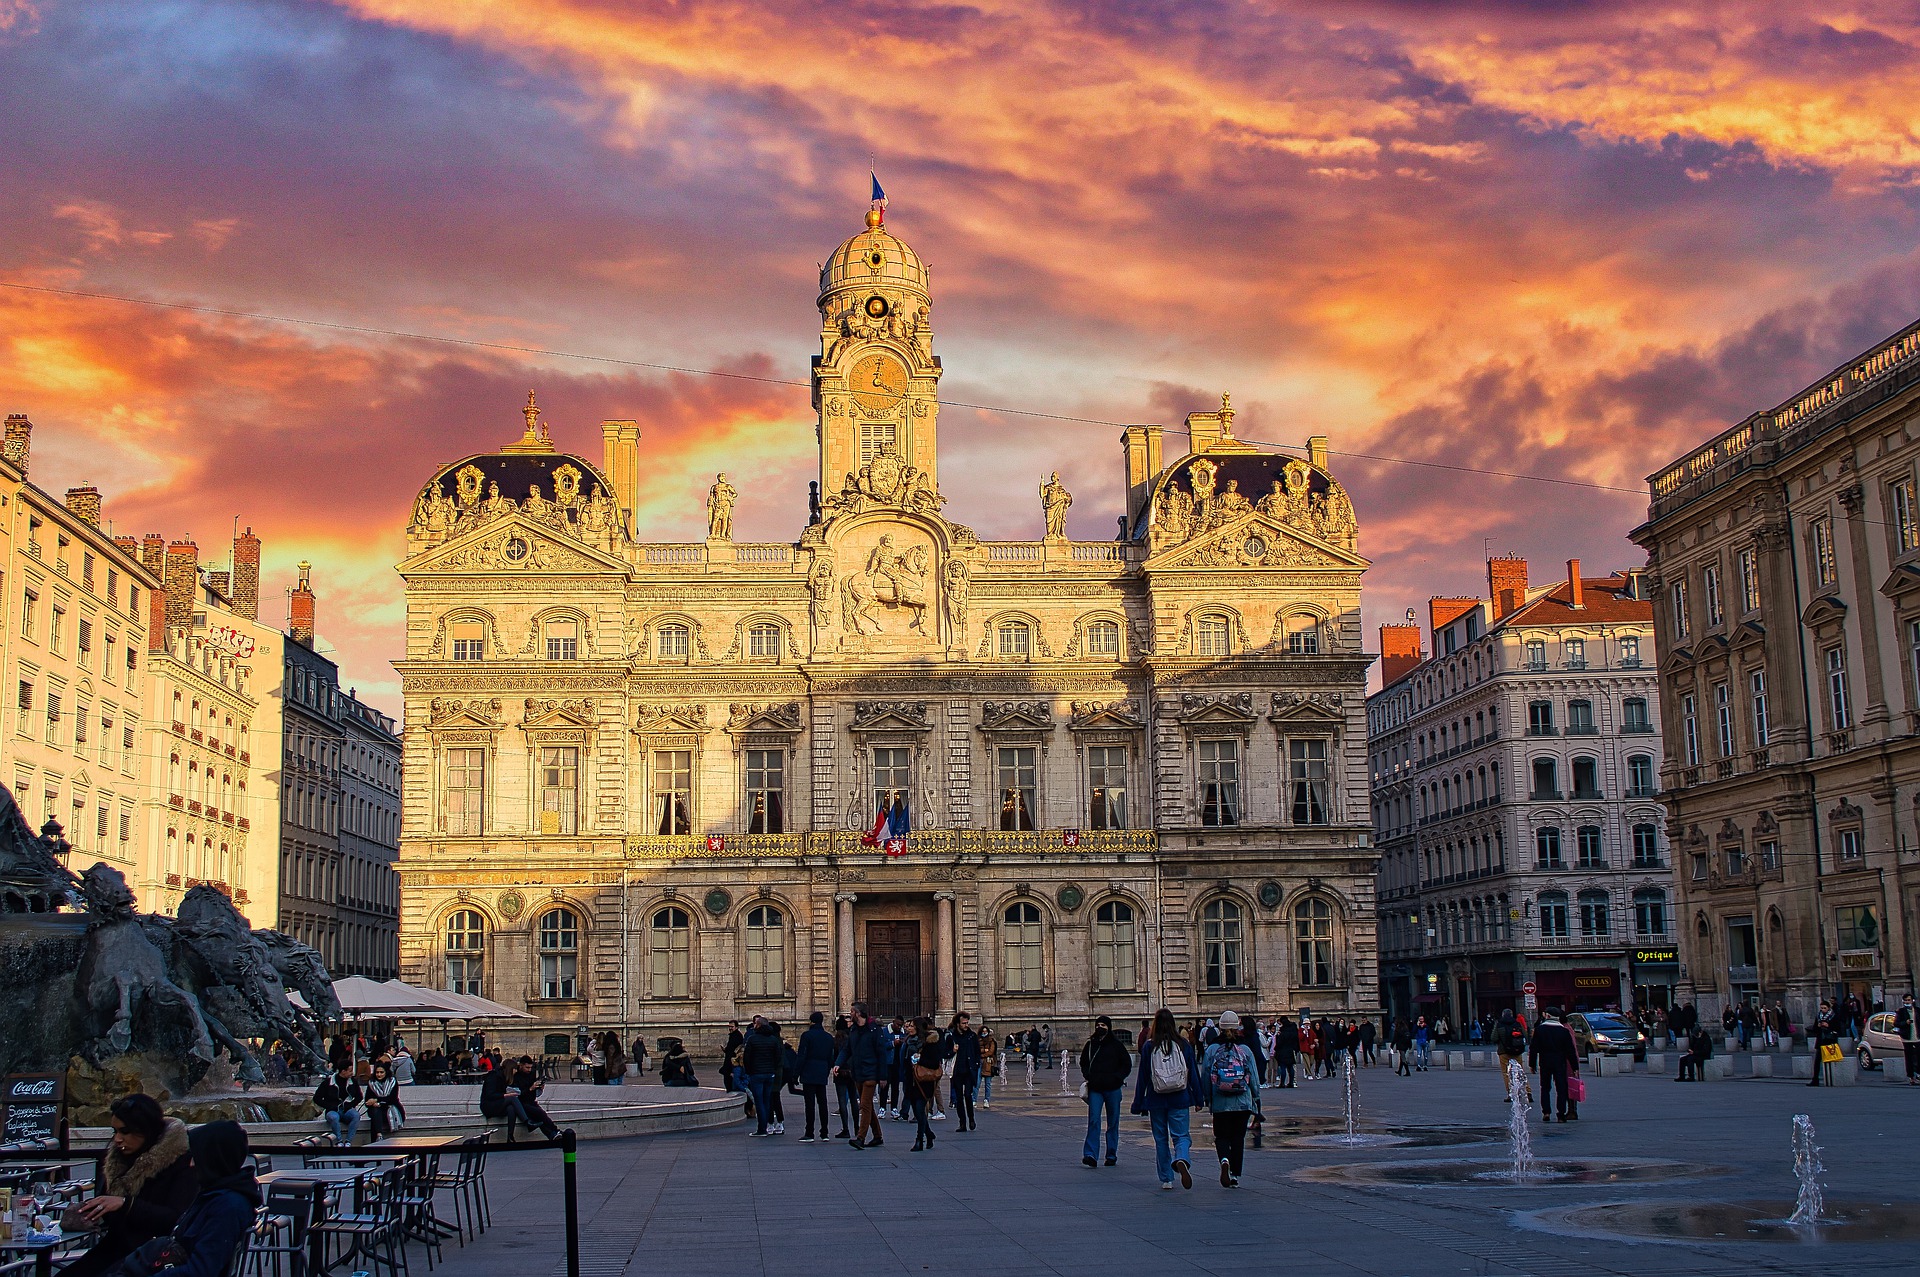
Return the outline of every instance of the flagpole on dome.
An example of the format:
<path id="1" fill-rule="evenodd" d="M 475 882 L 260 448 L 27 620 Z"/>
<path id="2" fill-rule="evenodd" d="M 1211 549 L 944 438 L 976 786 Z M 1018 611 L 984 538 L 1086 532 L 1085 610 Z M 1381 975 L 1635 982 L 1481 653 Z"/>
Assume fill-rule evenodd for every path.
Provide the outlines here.
<path id="1" fill-rule="evenodd" d="M 870 169 L 871 191 L 869 225 L 877 228 L 884 223 L 884 211 L 888 202 L 885 193 L 874 172 Z"/>

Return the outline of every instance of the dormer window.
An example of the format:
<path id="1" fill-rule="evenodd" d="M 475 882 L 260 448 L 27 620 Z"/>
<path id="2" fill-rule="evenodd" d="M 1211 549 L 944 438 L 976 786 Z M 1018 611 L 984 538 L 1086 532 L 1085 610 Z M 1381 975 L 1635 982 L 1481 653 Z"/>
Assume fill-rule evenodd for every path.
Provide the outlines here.
<path id="1" fill-rule="evenodd" d="M 546 660 L 578 660 L 579 638 L 579 622 L 572 620 L 549 621 L 545 628 Z"/>
<path id="2" fill-rule="evenodd" d="M 660 626 L 657 632 L 657 655 L 663 659 L 686 659 L 690 650 L 690 630 L 686 625 L 675 623 Z"/>

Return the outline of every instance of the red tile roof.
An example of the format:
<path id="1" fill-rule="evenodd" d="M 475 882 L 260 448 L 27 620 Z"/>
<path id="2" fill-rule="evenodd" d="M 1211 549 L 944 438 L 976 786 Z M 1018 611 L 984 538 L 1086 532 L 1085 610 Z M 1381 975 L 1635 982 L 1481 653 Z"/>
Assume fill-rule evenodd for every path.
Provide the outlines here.
<path id="1" fill-rule="evenodd" d="M 1584 607 L 1577 609 L 1570 606 L 1569 582 L 1560 581 L 1544 595 L 1521 607 L 1498 623 L 1495 628 L 1531 625 L 1589 625 L 1630 622 L 1651 623 L 1653 615 L 1651 600 L 1627 597 L 1628 581 L 1626 575 L 1617 573 L 1603 578 L 1582 578 Z"/>

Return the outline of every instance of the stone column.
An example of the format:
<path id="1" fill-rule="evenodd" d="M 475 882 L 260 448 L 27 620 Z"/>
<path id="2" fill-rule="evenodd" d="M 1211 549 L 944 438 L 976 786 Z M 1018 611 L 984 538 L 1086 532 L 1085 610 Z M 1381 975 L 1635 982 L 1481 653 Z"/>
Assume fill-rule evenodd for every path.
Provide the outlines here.
<path id="1" fill-rule="evenodd" d="M 853 905 L 858 895 L 849 893 L 836 893 L 834 898 L 838 905 L 838 986 L 837 1009 L 846 1014 L 855 998 L 855 949 L 853 924 Z"/>
<path id="2" fill-rule="evenodd" d="M 954 942 L 954 892 L 936 892 L 935 897 L 937 912 L 936 937 L 936 982 L 937 1016 L 948 1019 L 956 1010 L 955 1002 L 956 992 Z"/>

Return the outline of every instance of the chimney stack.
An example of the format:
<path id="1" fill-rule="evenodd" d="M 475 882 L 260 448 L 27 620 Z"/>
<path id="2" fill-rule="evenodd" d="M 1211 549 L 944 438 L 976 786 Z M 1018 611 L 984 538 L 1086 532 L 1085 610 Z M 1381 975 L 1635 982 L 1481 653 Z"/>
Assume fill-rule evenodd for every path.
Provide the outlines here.
<path id="1" fill-rule="evenodd" d="M 1573 609 L 1578 610 L 1584 608 L 1584 590 L 1581 575 L 1581 562 L 1577 557 L 1567 561 L 1569 589 L 1569 606 Z"/>
<path id="2" fill-rule="evenodd" d="M 235 538 L 232 549 L 232 581 L 231 608 L 235 614 L 249 620 L 258 620 L 261 543 L 249 526 L 243 534 Z"/>
<path id="3" fill-rule="evenodd" d="M 1137 425 L 1126 427 L 1122 437 L 1127 487 L 1126 498 L 1127 524 L 1130 529 L 1141 517 L 1149 500 L 1153 481 L 1162 468 L 1162 430 L 1159 426 Z"/>
<path id="4" fill-rule="evenodd" d="M 1497 623 L 1525 605 L 1528 588 L 1528 565 L 1526 559 L 1518 557 L 1505 557 L 1488 559 L 1489 596 L 1493 606 L 1493 621 Z"/>
<path id="5" fill-rule="evenodd" d="M 139 557 L 142 564 L 150 573 L 164 582 L 164 575 L 166 544 L 165 538 L 156 533 L 149 533 L 144 536 L 140 549 Z"/>
<path id="6" fill-rule="evenodd" d="M 65 504 L 70 513 L 92 526 L 99 527 L 102 513 L 102 497 L 97 487 L 89 484 L 68 489 L 65 495 Z"/>
<path id="7" fill-rule="evenodd" d="M 621 513 L 619 517 L 622 530 L 631 536 L 632 530 L 632 515 L 637 501 L 639 424 L 632 420 L 609 419 L 601 423 L 603 438 L 603 472 L 612 489 L 609 494 Z"/>
<path id="8" fill-rule="evenodd" d="M 6 417 L 4 427 L 4 441 L 0 443 L 0 456 L 14 467 L 24 477 L 28 471 L 32 426 L 26 414 L 11 414 Z"/>
<path id="9" fill-rule="evenodd" d="M 197 602 L 199 580 L 196 543 L 190 540 L 172 542 L 167 545 L 161 580 L 166 597 L 165 624 L 167 629 L 190 630 L 193 610 Z"/>
<path id="10" fill-rule="evenodd" d="M 1429 602 L 1433 652 L 1437 655 L 1441 653 L 1442 646 L 1439 636 L 1442 630 L 1454 621 L 1479 607 L 1480 600 L 1472 598 L 1434 597 Z"/>
<path id="11" fill-rule="evenodd" d="M 1421 633 L 1410 608 L 1406 624 L 1382 625 L 1379 629 L 1383 688 L 1393 684 L 1421 663 Z"/>
<path id="12" fill-rule="evenodd" d="M 313 648 L 315 636 L 315 597 L 310 584 L 311 563 L 305 560 L 298 562 L 299 580 L 290 597 L 290 609 L 289 636 L 295 641 L 309 648 Z"/>
<path id="13" fill-rule="evenodd" d="M 1313 435 L 1307 439 L 1308 460 L 1311 465 L 1323 471 L 1327 471 L 1329 454 L 1329 437 L 1325 435 Z"/>
<path id="14" fill-rule="evenodd" d="M 227 570 L 210 571 L 208 575 L 208 584 L 211 589 L 227 601 L 231 602 L 231 572 Z"/>

